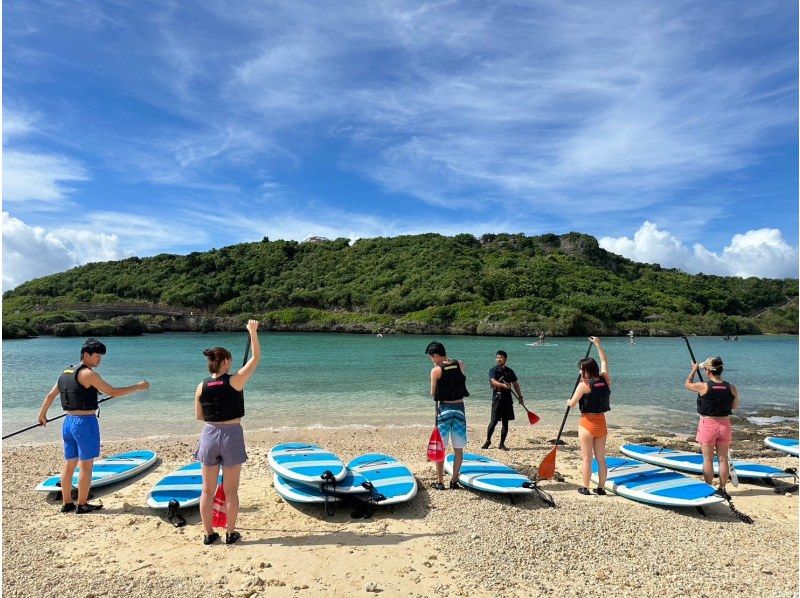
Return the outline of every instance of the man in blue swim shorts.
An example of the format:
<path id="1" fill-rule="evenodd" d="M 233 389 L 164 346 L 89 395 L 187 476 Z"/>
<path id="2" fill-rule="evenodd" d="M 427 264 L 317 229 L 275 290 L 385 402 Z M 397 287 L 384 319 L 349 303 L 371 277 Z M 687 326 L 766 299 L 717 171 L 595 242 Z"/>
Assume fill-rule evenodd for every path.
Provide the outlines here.
<path id="1" fill-rule="evenodd" d="M 430 374 L 431 394 L 437 402 L 437 424 L 445 446 L 450 442 L 454 452 L 453 474 L 449 484 L 450 489 L 459 489 L 458 479 L 463 458 L 463 450 L 467 444 L 467 427 L 463 399 L 469 395 L 466 385 L 465 367 L 463 361 L 447 358 L 444 346 L 438 342 L 431 342 L 426 349 L 426 353 L 434 364 Z M 443 462 L 436 462 L 437 482 L 432 485 L 436 490 L 444 490 L 443 475 Z"/>
<path id="2" fill-rule="evenodd" d="M 102 504 L 91 504 L 87 502 L 92 478 L 93 460 L 100 455 L 100 432 L 96 412 L 98 408 L 98 393 L 102 392 L 113 398 L 149 388 L 147 380 L 127 387 L 112 387 L 92 369 L 98 367 L 106 349 L 105 344 L 91 337 L 82 346 L 79 366 L 70 366 L 63 370 L 56 383 L 46 396 L 38 415 L 39 425 L 47 425 L 47 412 L 56 397 L 60 395 L 62 407 L 67 413 L 62 426 L 62 436 L 65 462 L 61 475 L 63 505 L 61 509 L 63 513 L 74 511 L 78 514 L 88 513 L 102 508 Z M 77 507 L 72 500 L 72 479 L 76 466 L 80 466 L 78 481 L 78 498 Z"/>

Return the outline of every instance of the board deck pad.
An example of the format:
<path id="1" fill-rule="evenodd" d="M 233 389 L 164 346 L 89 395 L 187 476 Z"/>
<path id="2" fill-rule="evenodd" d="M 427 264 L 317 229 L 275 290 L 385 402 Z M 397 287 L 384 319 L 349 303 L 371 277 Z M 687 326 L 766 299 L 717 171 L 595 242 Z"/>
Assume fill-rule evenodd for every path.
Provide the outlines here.
<path id="1" fill-rule="evenodd" d="M 130 451 L 113 455 L 93 461 L 91 488 L 95 488 L 119 482 L 130 478 L 154 465 L 157 459 L 156 452 L 148 450 Z M 38 485 L 35 490 L 43 492 L 60 492 L 60 474 L 48 478 Z M 72 480 L 72 485 L 77 488 L 80 466 L 75 470 Z"/>
<path id="2" fill-rule="evenodd" d="M 147 503 L 151 508 L 166 509 L 171 500 L 176 500 L 180 507 L 191 507 L 199 504 L 202 491 L 202 471 L 200 462 L 192 462 L 161 478 L 153 487 L 148 495 Z M 221 471 L 218 476 L 217 484 L 221 484 L 223 479 Z"/>
<path id="3" fill-rule="evenodd" d="M 689 473 L 702 474 L 703 457 L 700 453 L 670 449 L 658 446 L 631 444 L 625 444 L 620 447 L 621 452 L 628 457 L 644 462 Z M 794 478 L 794 474 L 788 473 L 776 467 L 734 459 L 733 463 L 737 477 L 741 479 L 757 480 L 783 478 Z M 715 456 L 713 464 L 715 474 L 719 474 L 719 463 Z"/>
<path id="4" fill-rule="evenodd" d="M 273 471 L 281 477 L 287 480 L 308 484 L 317 485 L 323 481 L 322 476 L 324 472 L 330 471 L 337 482 L 342 480 L 347 475 L 347 469 L 340 459 L 330 451 L 325 450 L 314 444 L 294 442 L 279 444 L 269 449 L 268 462 Z"/>
<path id="5" fill-rule="evenodd" d="M 532 493 L 533 489 L 524 485 L 532 483 L 530 479 L 509 466 L 483 455 L 464 453 L 462 465 L 459 476 L 459 482 L 468 487 L 487 492 L 507 494 L 527 494 Z M 452 476 L 454 455 L 450 453 L 445 459 L 444 468 Z"/>
<path id="6" fill-rule="evenodd" d="M 722 498 L 714 495 L 714 487 L 678 472 L 632 459 L 615 457 L 607 457 L 608 477 L 605 488 L 622 497 L 648 504 L 671 507 L 700 507 L 725 502 Z M 593 459 L 591 481 L 598 484 L 598 466 L 597 461 Z"/>
<path id="7" fill-rule="evenodd" d="M 356 457 L 348 463 L 348 469 L 362 475 L 373 485 L 375 492 L 385 497 L 375 504 L 381 505 L 389 505 L 408 501 L 416 495 L 418 490 L 417 480 L 409 468 L 395 458 L 385 454 L 377 453 L 370 453 Z"/>
<path id="8" fill-rule="evenodd" d="M 795 456 L 800 456 L 800 443 L 797 438 L 773 437 L 767 437 L 764 442 L 769 447 L 786 453 Z"/>

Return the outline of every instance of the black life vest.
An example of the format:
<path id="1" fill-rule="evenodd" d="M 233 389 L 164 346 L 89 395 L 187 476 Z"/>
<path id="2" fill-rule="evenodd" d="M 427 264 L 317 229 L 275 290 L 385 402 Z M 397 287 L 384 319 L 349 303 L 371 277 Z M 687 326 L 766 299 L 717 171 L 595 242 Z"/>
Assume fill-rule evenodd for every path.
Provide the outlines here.
<path id="1" fill-rule="evenodd" d="M 61 406 L 65 411 L 82 410 L 98 410 L 98 390 L 93 387 L 85 388 L 78 380 L 78 375 L 81 370 L 85 368 L 90 369 L 84 363 L 77 367 L 71 366 L 63 371 L 59 377 L 57 382 L 61 400 Z"/>
<path id="2" fill-rule="evenodd" d="M 589 379 L 588 384 L 590 391 L 582 396 L 579 401 L 579 408 L 581 413 L 604 413 L 610 411 L 610 388 L 605 377 L 601 376 L 602 377 Z"/>
<path id="3" fill-rule="evenodd" d="M 466 377 L 461 370 L 457 359 L 449 363 L 442 363 L 440 366 L 442 373 L 437 383 L 435 401 L 459 401 L 470 395 L 466 387 Z"/>
<path id="4" fill-rule="evenodd" d="M 211 422 L 225 421 L 239 418 L 244 416 L 244 393 L 233 388 L 230 384 L 230 374 L 224 374 L 216 378 L 204 379 L 199 400 L 201 405 L 204 421 Z"/>
<path id="5" fill-rule="evenodd" d="M 731 415 L 732 411 L 732 406 L 735 398 L 728 382 L 717 382 L 707 381 L 707 391 L 705 395 L 698 395 L 697 400 L 697 412 L 701 415 L 718 417 Z"/>

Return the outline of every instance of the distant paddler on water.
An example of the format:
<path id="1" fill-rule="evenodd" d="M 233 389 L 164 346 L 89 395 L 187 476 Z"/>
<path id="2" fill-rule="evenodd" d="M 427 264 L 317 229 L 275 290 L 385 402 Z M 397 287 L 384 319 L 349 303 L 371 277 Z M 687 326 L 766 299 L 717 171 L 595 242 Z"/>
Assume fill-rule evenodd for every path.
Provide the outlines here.
<path id="1" fill-rule="evenodd" d="M 106 346 L 97 339 L 88 338 L 81 348 L 81 358 L 78 366 L 70 366 L 63 370 L 56 383 L 46 396 L 38 415 L 39 425 L 44 426 L 48 423 L 47 412 L 56 397 L 60 395 L 62 408 L 67 413 L 61 428 L 65 462 L 61 474 L 61 482 L 63 505 L 61 509 L 64 513 L 74 511 L 78 514 L 88 513 L 102 508 L 102 504 L 88 504 L 88 498 L 94 460 L 100 455 L 100 433 L 97 415 L 98 403 L 98 390 L 114 398 L 150 388 L 146 380 L 130 386 L 120 387 L 111 386 L 92 369 L 97 368 L 106 352 Z M 77 507 L 72 500 L 71 485 L 75 468 L 80 466 L 78 477 L 78 496 Z"/>
<path id="2" fill-rule="evenodd" d="M 244 404 L 244 387 L 257 368 L 261 354 L 257 331 L 259 322 L 255 320 L 248 320 L 246 327 L 249 335 L 243 365 L 235 374 L 231 375 L 232 355 L 226 348 L 219 347 L 203 350 L 211 376 L 197 386 L 195 396 L 195 413 L 198 420 L 206 422 L 202 431 L 195 457 L 201 464 L 203 486 L 200 501 L 200 513 L 205 533 L 203 544 L 210 545 L 221 537 L 213 530 L 212 521 L 213 502 L 218 480 L 220 465 L 222 468 L 226 518 L 226 544 L 234 544 L 242 536 L 235 529 L 239 507 L 238 490 L 242 464 L 248 460 L 241 421 L 245 413 Z M 252 356 L 248 361 L 247 352 L 252 347 Z"/>

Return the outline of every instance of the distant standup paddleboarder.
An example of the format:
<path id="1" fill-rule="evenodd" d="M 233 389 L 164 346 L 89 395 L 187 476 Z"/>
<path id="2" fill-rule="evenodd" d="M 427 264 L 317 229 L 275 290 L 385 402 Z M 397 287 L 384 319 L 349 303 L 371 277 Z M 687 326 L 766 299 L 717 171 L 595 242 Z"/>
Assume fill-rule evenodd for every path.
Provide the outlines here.
<path id="1" fill-rule="evenodd" d="M 722 379 L 723 363 L 721 357 L 707 358 L 702 364 L 693 363 L 691 371 L 685 381 L 685 389 L 697 393 L 697 412 L 701 415 L 695 439 L 701 444 L 703 459 L 703 476 L 706 483 L 711 485 L 713 481 L 713 461 L 715 450 L 719 463 L 719 487 L 716 493 L 724 498 L 729 498 L 725 489 L 729 474 L 729 451 L 732 440 L 732 432 L 730 418 L 733 409 L 739 409 L 739 396 L 736 387 Z M 706 370 L 708 379 L 704 382 L 694 382 L 694 377 L 700 367 Z"/>
<path id="2" fill-rule="evenodd" d="M 88 338 L 81 348 L 81 358 L 78 366 L 70 366 L 63 370 L 56 383 L 46 396 L 38 415 L 39 425 L 47 425 L 47 412 L 56 396 L 60 395 L 62 407 L 67 413 L 62 425 L 62 436 L 65 462 L 61 475 L 61 482 L 63 505 L 60 511 L 64 513 L 74 511 L 78 514 L 85 514 L 102 508 L 102 504 L 91 504 L 87 502 L 92 478 L 93 462 L 100 455 L 100 430 L 96 413 L 98 408 L 98 391 L 115 398 L 149 388 L 147 380 L 127 387 L 113 387 L 101 378 L 93 369 L 98 367 L 106 351 L 106 346 L 97 339 Z M 78 476 L 78 495 L 77 506 L 73 503 L 71 490 L 73 476 L 77 466 L 81 466 Z"/>
<path id="3" fill-rule="evenodd" d="M 448 358 L 443 344 L 434 341 L 427 346 L 426 353 L 434 364 L 430 374 L 431 394 L 437 403 L 437 424 L 445 446 L 447 446 L 448 436 L 454 452 L 453 474 L 449 484 L 449 489 L 459 489 L 458 479 L 463 458 L 463 450 L 467 444 L 467 426 L 463 399 L 469 396 L 466 386 L 465 366 L 463 361 Z M 437 482 L 432 485 L 436 490 L 444 490 L 443 475 L 443 462 L 436 462 Z"/>
<path id="4" fill-rule="evenodd" d="M 590 495 L 588 487 L 590 482 L 593 456 L 598 462 L 598 486 L 595 492 L 599 495 L 606 495 L 604 487 L 607 477 L 605 446 L 607 434 L 605 415 L 610 409 L 610 393 L 611 379 L 606 355 L 598 337 L 590 337 L 591 341 L 597 348 L 601 363 L 599 367 L 594 358 L 588 357 L 578 363 L 581 379 L 572 397 L 568 402 L 570 407 L 579 406 L 581 417 L 578 431 L 582 460 L 582 480 L 583 486 L 578 489 L 579 494 Z"/>
<path id="5" fill-rule="evenodd" d="M 232 355 L 226 348 L 219 347 L 203 350 L 211 376 L 198 385 L 195 396 L 195 413 L 198 420 L 205 421 L 195 458 L 201 462 L 203 487 L 200 502 L 200 513 L 205 532 L 203 544 L 210 545 L 221 537 L 212 528 L 212 510 L 220 465 L 223 473 L 223 488 L 226 498 L 226 508 L 227 526 L 225 544 L 233 544 L 242 537 L 235 527 L 239 506 L 238 491 L 241 467 L 247 460 L 241 418 L 245 415 L 243 389 L 249 379 L 255 371 L 260 360 L 260 347 L 257 332 L 259 321 L 249 320 L 246 327 L 249 334 L 252 355 L 245 365 L 234 374 L 230 374 Z"/>
<path id="6" fill-rule="evenodd" d="M 492 404 L 491 419 L 487 431 L 487 440 L 481 448 L 486 449 L 490 447 L 493 433 L 498 422 L 502 421 L 499 449 L 508 451 L 505 442 L 508 432 L 508 422 L 515 419 L 513 407 L 512 387 L 516 392 L 520 405 L 524 405 L 524 401 L 517 376 L 513 370 L 507 366 L 507 353 L 499 349 L 496 353 L 496 365 L 489 370 L 489 379 L 492 392 Z"/>

